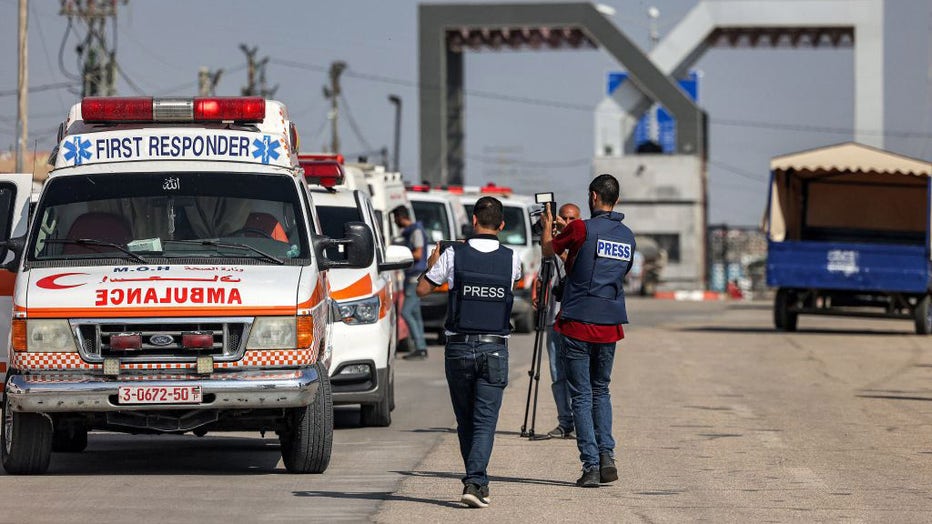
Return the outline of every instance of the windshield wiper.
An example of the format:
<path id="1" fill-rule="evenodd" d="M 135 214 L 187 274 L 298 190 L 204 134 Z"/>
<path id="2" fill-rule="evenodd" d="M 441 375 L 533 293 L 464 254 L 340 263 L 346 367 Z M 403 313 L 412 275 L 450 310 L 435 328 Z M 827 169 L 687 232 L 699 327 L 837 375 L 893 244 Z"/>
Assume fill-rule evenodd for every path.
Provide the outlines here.
<path id="1" fill-rule="evenodd" d="M 283 265 L 284 261 L 277 257 L 247 244 L 226 242 L 221 242 L 217 240 L 205 239 L 200 240 L 163 240 L 162 243 L 177 243 L 186 244 L 207 246 L 219 248 L 236 248 L 249 250 L 261 256 L 267 260 L 275 263 L 279 265 Z"/>
<path id="2" fill-rule="evenodd" d="M 141 256 L 116 243 L 88 238 L 81 238 L 77 239 L 45 239 L 44 243 L 61 244 L 73 244 L 85 246 L 93 246 L 110 247 L 118 250 L 128 257 L 141 263 L 148 264 L 148 261 Z"/>

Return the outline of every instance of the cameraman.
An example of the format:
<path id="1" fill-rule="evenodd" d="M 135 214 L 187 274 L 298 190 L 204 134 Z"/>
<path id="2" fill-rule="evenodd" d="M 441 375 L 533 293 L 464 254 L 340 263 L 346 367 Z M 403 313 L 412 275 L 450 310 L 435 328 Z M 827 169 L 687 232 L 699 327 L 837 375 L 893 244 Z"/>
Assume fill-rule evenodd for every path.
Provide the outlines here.
<path id="1" fill-rule="evenodd" d="M 548 437 L 562 439 L 576 439 L 572 408 L 570 402 L 570 393 L 566 373 L 565 364 L 562 357 L 562 335 L 554 329 L 554 325 L 560 305 L 562 290 L 565 274 L 564 264 L 566 257 L 565 253 L 561 256 L 556 256 L 544 259 L 543 263 L 552 264 L 551 281 L 547 283 L 540 282 L 539 285 L 549 285 L 548 303 L 542 305 L 546 308 L 546 340 L 552 384 L 551 388 L 557 411 L 558 425 L 552 430 L 547 433 Z M 574 204 L 568 203 L 560 207 L 558 213 L 563 222 L 569 223 L 580 218 L 580 208 Z"/>
<path id="2" fill-rule="evenodd" d="M 449 304 L 446 323 L 445 373 L 456 418 L 460 449 L 466 471 L 461 501 L 471 507 L 488 507 L 489 495 L 487 470 L 503 395 L 508 379 L 508 346 L 514 283 L 521 278 L 521 262 L 517 253 L 501 245 L 497 235 L 504 227 L 503 205 L 498 199 L 487 196 L 479 199 L 473 209 L 474 235 L 465 243 L 457 242 L 441 252 L 440 245 L 430 255 L 425 273 L 419 279 L 417 290 L 419 296 L 426 296 L 445 281 L 449 286 Z"/>
<path id="3" fill-rule="evenodd" d="M 546 257 L 568 251 L 567 266 L 567 280 L 555 329 L 563 335 L 563 356 L 569 383 L 580 458 L 583 464 L 583 474 L 575 483 L 581 487 L 598 487 L 600 482 L 612 482 L 618 479 L 614 456 L 615 443 L 611 433 L 612 411 L 609 387 L 616 342 L 624 337 L 623 324 L 627 323 L 623 283 L 624 277 L 630 269 L 636 245 L 633 232 L 621 222 L 625 215 L 612 211 L 619 197 L 619 183 L 612 175 L 601 174 L 590 183 L 588 199 L 592 219 L 566 222 L 557 217 L 557 225 L 564 225 L 563 230 L 556 238 L 552 237 L 553 218 L 548 207 L 542 217 L 542 255 Z"/>

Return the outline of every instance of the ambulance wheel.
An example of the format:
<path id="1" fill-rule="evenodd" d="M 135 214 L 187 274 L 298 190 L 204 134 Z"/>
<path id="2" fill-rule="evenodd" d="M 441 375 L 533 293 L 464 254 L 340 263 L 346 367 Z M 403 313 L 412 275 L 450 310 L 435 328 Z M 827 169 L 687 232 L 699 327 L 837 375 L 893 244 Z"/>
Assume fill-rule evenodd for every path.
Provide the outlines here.
<path id="1" fill-rule="evenodd" d="M 11 411 L 5 395 L 2 408 L 3 422 L 3 428 L 0 434 L 0 453 L 5 471 L 10 474 L 23 475 L 45 473 L 49 466 L 52 449 L 52 428 L 51 421 L 40 413 L 20 413 Z"/>
<path id="2" fill-rule="evenodd" d="M 534 328 L 534 309 L 529 309 L 529 310 L 520 315 L 515 318 L 515 332 L 520 333 L 531 333 Z"/>
<path id="3" fill-rule="evenodd" d="M 384 392 L 381 399 L 375 403 L 361 405 L 360 420 L 362 426 L 371 427 L 387 427 L 391 425 L 391 408 L 393 392 L 393 383 L 389 382 L 389 386 Z"/>
<path id="4" fill-rule="evenodd" d="M 289 473 L 323 473 L 328 467 L 331 455 L 333 432 L 333 411 L 331 386 L 326 370 L 318 362 L 317 367 L 319 379 L 318 391 L 313 402 L 309 406 L 286 410 L 287 426 L 280 434 L 281 451 L 284 464 Z"/>
<path id="5" fill-rule="evenodd" d="M 781 288 L 777 292 L 774 305 L 774 322 L 776 329 L 788 332 L 794 332 L 797 330 L 798 314 L 789 310 L 790 305 L 795 301 L 795 296 L 791 290 Z"/>
<path id="6" fill-rule="evenodd" d="M 932 333 L 932 297 L 926 295 L 920 299 L 913 310 L 916 333 L 920 335 L 927 335 Z"/>
<path id="7" fill-rule="evenodd" d="M 52 451 L 56 452 L 77 453 L 84 451 L 88 444 L 88 432 L 84 427 L 71 425 L 54 431 L 52 439 Z"/>

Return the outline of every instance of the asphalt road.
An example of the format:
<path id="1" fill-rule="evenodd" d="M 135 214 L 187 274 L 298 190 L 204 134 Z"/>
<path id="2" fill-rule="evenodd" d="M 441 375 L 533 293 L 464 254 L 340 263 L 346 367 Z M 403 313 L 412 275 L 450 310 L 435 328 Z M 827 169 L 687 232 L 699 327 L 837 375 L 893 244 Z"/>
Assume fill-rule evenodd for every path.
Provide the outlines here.
<path id="1" fill-rule="evenodd" d="M 768 303 L 684 303 L 632 299 L 629 335 L 616 359 L 613 388 L 621 481 L 610 488 L 580 492 L 571 486 L 578 467 L 573 446 L 551 441 L 529 446 L 516 435 L 523 410 L 532 337 L 516 336 L 511 344 L 512 372 L 493 460 L 494 504 L 484 518 L 502 522 L 557 521 L 587 512 L 589 519 L 604 522 L 730 522 L 797 521 L 924 522 L 932 510 L 928 480 L 932 474 L 932 338 L 913 336 L 911 322 L 801 317 L 799 334 L 776 333 L 772 329 Z M 0 522 L 155 522 L 354 521 L 425 522 L 474 520 L 475 515 L 456 507 L 459 461 L 452 440 L 453 423 L 438 346 L 426 362 L 397 362 L 397 408 L 390 428 L 359 428 L 356 410 L 338 409 L 332 465 L 324 475 L 290 475 L 283 470 L 275 435 L 139 436 L 94 433 L 84 454 L 54 454 L 48 475 L 33 477 L 0 476 Z M 544 371 L 538 432 L 550 429 L 553 415 Z"/>

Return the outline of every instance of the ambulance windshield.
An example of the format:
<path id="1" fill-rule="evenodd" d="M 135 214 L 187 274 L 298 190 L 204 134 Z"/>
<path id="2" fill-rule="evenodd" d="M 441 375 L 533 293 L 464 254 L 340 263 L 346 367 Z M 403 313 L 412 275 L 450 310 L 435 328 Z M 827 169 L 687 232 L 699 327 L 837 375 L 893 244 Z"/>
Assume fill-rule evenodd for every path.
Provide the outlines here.
<path id="1" fill-rule="evenodd" d="M 30 262 L 54 261 L 69 263 L 92 260 L 119 258 L 129 261 L 151 263 L 167 259 L 232 259 L 242 264 L 296 263 L 309 257 L 306 229 L 298 188 L 290 176 L 186 172 L 104 174 L 51 178 L 36 213 L 36 226 L 27 252 Z"/>

